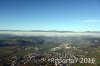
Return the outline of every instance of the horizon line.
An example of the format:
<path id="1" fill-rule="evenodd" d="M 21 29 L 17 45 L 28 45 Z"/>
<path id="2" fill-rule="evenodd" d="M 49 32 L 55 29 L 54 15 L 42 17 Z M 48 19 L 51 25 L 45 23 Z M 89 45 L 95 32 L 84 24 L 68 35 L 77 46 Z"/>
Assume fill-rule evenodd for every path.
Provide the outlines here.
<path id="1" fill-rule="evenodd" d="M 0 29 L 0 31 L 20 31 L 31 32 L 31 31 L 34 32 L 100 32 L 100 31 L 95 30 L 97 31 L 94 30 L 94 31 L 89 30 L 91 31 L 87 30 L 89 31 L 79 31 L 69 30 L 71 31 L 67 30 L 4 30 Z"/>

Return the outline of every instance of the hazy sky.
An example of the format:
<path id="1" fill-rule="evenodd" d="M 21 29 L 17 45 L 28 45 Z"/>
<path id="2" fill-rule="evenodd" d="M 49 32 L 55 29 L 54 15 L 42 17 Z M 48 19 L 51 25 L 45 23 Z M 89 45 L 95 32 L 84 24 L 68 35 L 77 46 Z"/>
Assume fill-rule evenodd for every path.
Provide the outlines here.
<path id="1" fill-rule="evenodd" d="M 73 31 L 71 30 L 78 31 L 99 31 L 100 29 L 100 0 L 0 0 L 0 30 L 62 30 Z"/>

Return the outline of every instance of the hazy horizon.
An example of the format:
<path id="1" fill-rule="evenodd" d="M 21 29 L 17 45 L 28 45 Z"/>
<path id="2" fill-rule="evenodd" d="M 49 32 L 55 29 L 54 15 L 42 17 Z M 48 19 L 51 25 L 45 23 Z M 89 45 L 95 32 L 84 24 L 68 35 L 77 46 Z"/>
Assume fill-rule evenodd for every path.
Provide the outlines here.
<path id="1" fill-rule="evenodd" d="M 71 32 L 73 33 L 69 32 L 37 32 L 33 31 L 32 33 L 32 31 L 26 32 L 28 31 L 22 32 L 24 31 L 14 31 L 16 32 L 12 31 L 0 31 L 0 35 L 3 35 L 1 34 L 6 35 L 19 36 L 53 36 L 51 37 L 60 36 L 64 37 L 73 36 L 87 36 L 100 37 L 100 34 L 93 32 L 95 33 L 88 33 L 82 32 L 84 33 L 78 32 Z"/>

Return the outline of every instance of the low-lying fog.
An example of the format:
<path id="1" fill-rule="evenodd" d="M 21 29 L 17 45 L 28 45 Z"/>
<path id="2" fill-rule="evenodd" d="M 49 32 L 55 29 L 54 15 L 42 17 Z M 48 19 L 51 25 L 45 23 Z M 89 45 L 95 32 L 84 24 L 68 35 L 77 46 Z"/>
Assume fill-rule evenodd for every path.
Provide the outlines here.
<path id="1" fill-rule="evenodd" d="M 6 34 L 10 35 L 8 34 L 12 35 L 25 36 L 62 36 L 66 37 L 69 36 L 93 36 L 100 37 L 100 33 L 86 33 L 76 32 L 70 33 L 72 32 L 24 32 L 18 31 L 20 32 L 16 31 L 14 32 L 12 31 L 0 31 L 0 34 Z"/>

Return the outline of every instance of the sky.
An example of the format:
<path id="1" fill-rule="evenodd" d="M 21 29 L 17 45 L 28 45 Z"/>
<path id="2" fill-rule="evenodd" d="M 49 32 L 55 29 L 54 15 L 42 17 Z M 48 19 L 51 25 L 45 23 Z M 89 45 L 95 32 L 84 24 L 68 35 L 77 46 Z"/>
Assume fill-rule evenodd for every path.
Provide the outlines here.
<path id="1" fill-rule="evenodd" d="M 100 31 L 100 0 L 0 0 L 0 30 L 52 30 L 69 31 Z"/>

